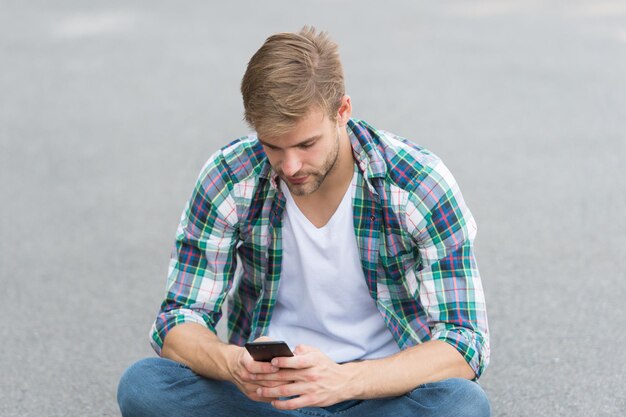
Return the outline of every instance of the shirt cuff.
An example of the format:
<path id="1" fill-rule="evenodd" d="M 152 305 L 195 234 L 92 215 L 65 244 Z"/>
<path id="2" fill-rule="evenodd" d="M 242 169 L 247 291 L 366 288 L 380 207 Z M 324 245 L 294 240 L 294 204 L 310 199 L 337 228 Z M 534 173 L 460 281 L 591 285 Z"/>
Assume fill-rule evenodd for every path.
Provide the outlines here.
<path id="1" fill-rule="evenodd" d="M 487 367 L 489 360 L 489 342 L 483 335 L 471 330 L 464 328 L 453 328 L 434 332 L 432 336 L 432 340 L 441 340 L 453 346 L 460 353 L 470 366 L 476 375 L 477 380 Z"/>
<path id="2" fill-rule="evenodd" d="M 203 315 L 193 310 L 187 309 L 178 309 L 164 313 L 160 313 L 157 317 L 150 331 L 150 342 L 152 347 L 160 357 L 165 338 L 168 332 L 177 325 L 185 323 L 197 323 L 202 325 L 214 333 L 216 333 L 216 328 L 212 325 L 208 315 Z"/>

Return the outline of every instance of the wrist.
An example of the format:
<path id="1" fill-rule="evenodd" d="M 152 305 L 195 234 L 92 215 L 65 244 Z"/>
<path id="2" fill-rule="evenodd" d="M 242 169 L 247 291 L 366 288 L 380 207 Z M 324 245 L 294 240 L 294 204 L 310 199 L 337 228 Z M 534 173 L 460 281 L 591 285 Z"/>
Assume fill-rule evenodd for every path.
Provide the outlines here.
<path id="1" fill-rule="evenodd" d="M 239 347 L 234 345 L 230 345 L 213 338 L 207 338 L 201 340 L 199 345 L 200 361 L 207 369 L 206 375 L 213 379 L 231 381 L 233 380 L 233 374 L 237 360 Z"/>
<path id="2" fill-rule="evenodd" d="M 359 399 L 366 399 L 365 379 L 363 375 L 364 368 L 367 366 L 365 361 L 361 362 L 350 362 L 342 365 L 346 376 L 346 386 L 344 392 L 347 398 L 344 400 Z"/>
<path id="3" fill-rule="evenodd" d="M 221 354 L 223 366 L 223 379 L 231 382 L 235 382 L 236 378 L 236 373 L 237 371 L 242 348 L 238 346 L 234 345 L 224 345 Z"/>

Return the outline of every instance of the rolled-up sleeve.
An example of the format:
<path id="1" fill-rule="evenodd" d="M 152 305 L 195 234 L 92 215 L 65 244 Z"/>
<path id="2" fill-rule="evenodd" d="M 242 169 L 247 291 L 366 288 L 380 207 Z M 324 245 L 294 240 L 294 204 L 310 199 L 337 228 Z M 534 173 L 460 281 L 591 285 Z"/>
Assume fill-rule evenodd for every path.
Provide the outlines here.
<path id="1" fill-rule="evenodd" d="M 236 266 L 235 255 L 237 214 L 235 201 L 231 193 L 233 189 L 229 174 L 229 170 L 219 152 L 207 162 L 198 179 L 191 197 L 184 210 L 178 227 L 176 239 L 169 266 L 166 295 L 150 332 L 151 345 L 159 355 L 168 331 L 178 324 L 193 322 L 203 325 L 215 333 L 215 327 L 221 316 L 222 306 L 232 285 Z"/>
<path id="2" fill-rule="evenodd" d="M 417 192 L 410 194 L 407 209 L 410 224 L 414 225 L 412 232 L 414 238 L 418 243 L 420 259 L 415 268 L 420 303 L 426 313 L 432 340 L 442 340 L 455 347 L 479 377 L 488 365 L 489 359 L 489 333 L 485 301 L 481 280 L 474 253 L 473 244 L 477 229 L 475 221 L 465 203 L 458 186 L 452 175 L 441 161 L 437 160 L 429 166 Z"/>

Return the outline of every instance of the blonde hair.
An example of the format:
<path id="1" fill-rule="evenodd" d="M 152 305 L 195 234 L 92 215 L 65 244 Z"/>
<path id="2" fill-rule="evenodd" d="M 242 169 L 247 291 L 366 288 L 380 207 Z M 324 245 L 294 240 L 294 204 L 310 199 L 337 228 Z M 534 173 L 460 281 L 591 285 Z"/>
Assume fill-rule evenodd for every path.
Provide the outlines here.
<path id="1" fill-rule="evenodd" d="M 319 106 L 330 119 L 335 121 L 341 100 L 345 92 L 343 70 L 339 56 L 337 44 L 331 40 L 326 32 L 317 32 L 314 27 L 305 26 L 297 33 L 279 33 L 269 37 L 261 47 L 252 57 L 249 62 L 241 84 L 245 113 L 245 119 L 252 128 L 265 134 L 281 134 L 292 128 L 296 122 L 307 114 L 313 106 Z"/>

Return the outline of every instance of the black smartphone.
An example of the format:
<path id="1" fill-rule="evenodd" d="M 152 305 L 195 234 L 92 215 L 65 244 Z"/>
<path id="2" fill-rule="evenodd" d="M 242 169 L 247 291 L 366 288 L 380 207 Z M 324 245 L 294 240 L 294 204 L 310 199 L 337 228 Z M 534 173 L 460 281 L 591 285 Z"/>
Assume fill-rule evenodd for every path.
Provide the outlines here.
<path id="1" fill-rule="evenodd" d="M 255 361 L 266 362 L 270 362 L 275 357 L 290 357 L 294 356 L 293 353 L 284 341 L 265 341 L 261 342 L 254 342 L 246 343 L 245 347 Z"/>

